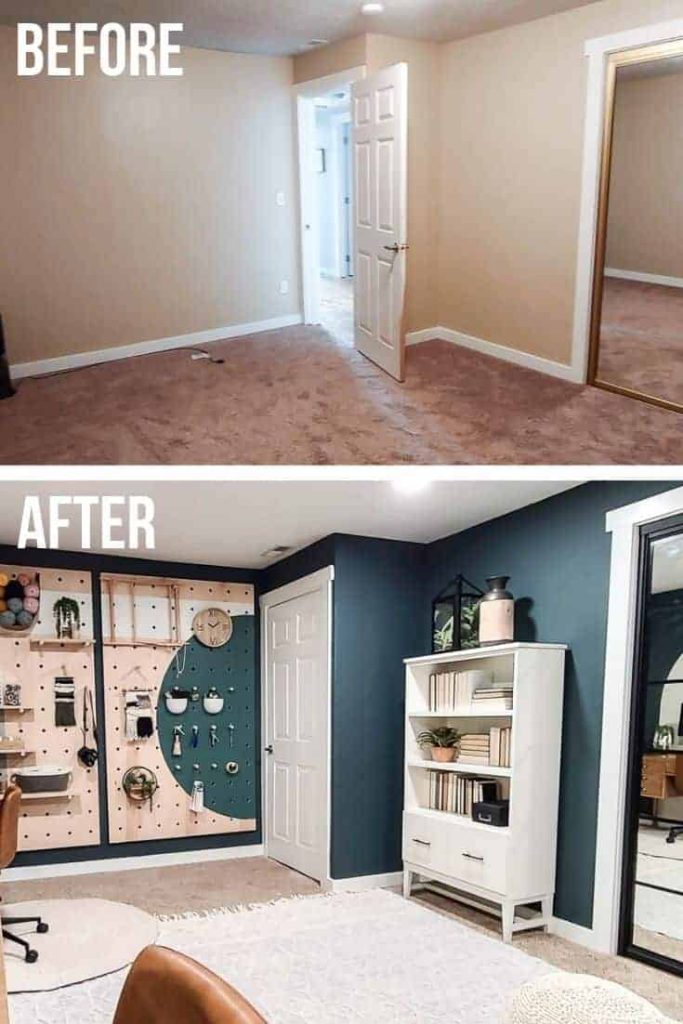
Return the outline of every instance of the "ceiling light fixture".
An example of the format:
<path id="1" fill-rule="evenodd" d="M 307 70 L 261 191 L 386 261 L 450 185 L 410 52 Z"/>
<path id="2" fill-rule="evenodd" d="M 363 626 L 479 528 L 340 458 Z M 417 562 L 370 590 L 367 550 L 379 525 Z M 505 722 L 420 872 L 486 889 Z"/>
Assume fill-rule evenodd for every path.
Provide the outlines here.
<path id="1" fill-rule="evenodd" d="M 361 13 L 365 15 L 370 15 L 382 13 L 384 10 L 384 4 L 380 2 L 364 2 L 361 7 Z"/>

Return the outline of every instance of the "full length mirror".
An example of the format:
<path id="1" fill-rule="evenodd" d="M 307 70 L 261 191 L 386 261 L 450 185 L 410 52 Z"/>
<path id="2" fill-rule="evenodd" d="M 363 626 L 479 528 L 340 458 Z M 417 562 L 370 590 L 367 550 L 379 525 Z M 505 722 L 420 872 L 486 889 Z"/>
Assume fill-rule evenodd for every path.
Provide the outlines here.
<path id="1" fill-rule="evenodd" d="M 594 309 L 592 375 L 594 384 L 683 409 L 683 132 L 680 125 L 683 106 L 683 53 L 617 66 L 611 105 L 609 101 L 603 191 L 603 210 Z"/>

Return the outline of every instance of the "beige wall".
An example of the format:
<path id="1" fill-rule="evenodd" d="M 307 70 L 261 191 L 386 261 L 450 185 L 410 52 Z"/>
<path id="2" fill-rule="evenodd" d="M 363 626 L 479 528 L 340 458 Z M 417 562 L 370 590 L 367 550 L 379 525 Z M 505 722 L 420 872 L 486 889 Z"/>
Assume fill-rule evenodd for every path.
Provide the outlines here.
<path id="1" fill-rule="evenodd" d="M 440 169 L 437 322 L 460 332 L 566 363 L 570 361 L 581 178 L 587 66 L 583 51 L 585 39 L 682 16 L 681 0 L 605 0 L 572 11 L 443 46 L 441 54 Z"/>
<path id="2" fill-rule="evenodd" d="M 364 65 L 367 59 L 367 36 L 361 35 L 309 51 L 294 58 L 294 82 L 300 83 L 330 75 L 347 69 Z"/>
<path id="3" fill-rule="evenodd" d="M 20 79 L 16 76 L 15 31 L 0 28 L 0 225 L 0 303 L 12 363 L 138 342 L 297 313 L 300 309 L 290 60 L 188 49 L 183 52 L 184 77 L 161 79 L 106 78 L 97 71 L 82 79 Z M 278 294 L 281 279 L 290 280 L 290 295 Z M 284 190 L 287 206 L 276 206 L 276 191 Z"/>
<path id="4" fill-rule="evenodd" d="M 616 93 L 613 156 L 607 240 L 606 267 L 683 279 L 683 72 L 655 77 L 618 81 Z"/>

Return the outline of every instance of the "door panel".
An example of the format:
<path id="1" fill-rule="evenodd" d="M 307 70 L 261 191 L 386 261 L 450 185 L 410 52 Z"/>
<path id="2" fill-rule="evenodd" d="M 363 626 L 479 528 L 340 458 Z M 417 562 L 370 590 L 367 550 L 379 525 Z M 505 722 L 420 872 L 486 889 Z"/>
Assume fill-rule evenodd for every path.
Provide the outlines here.
<path id="1" fill-rule="evenodd" d="M 267 609 L 265 664 L 265 705 L 266 841 L 269 856 L 320 881 L 328 876 L 328 763 L 329 665 L 328 584 L 320 588 Z"/>
<path id="2" fill-rule="evenodd" d="M 355 235 L 354 247 L 355 281 L 355 342 L 357 349 L 398 380 L 404 379 L 404 354 L 403 315 L 406 273 L 407 191 L 407 64 L 396 64 L 353 84 L 353 113 L 352 142 L 354 155 Z"/>

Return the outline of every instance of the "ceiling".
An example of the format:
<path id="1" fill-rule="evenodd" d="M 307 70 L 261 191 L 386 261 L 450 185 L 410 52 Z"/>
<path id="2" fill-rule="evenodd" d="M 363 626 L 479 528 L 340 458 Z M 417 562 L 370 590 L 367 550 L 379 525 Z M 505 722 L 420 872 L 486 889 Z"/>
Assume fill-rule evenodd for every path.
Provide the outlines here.
<path id="1" fill-rule="evenodd" d="M 40 496 L 44 518 L 47 514 L 48 495 L 147 495 L 155 501 L 156 550 L 153 555 L 140 551 L 129 554 L 168 560 L 260 569 L 278 560 L 279 556 L 264 557 L 262 553 L 280 544 L 296 550 L 334 532 L 427 543 L 574 487 L 578 482 L 501 482 L 437 481 L 417 493 L 401 493 L 390 481 L 318 482 L 273 481 L 265 482 L 218 482 L 78 483 L 60 482 L 0 483 L 0 543 L 16 545 L 25 495 Z M 59 537 L 61 550 L 81 550 L 80 518 Z M 93 521 L 93 551 L 101 551 L 98 514 Z"/>
<path id="2" fill-rule="evenodd" d="M 279 55 L 295 54 L 307 48 L 310 40 L 334 41 L 365 32 L 375 32 L 415 38 L 446 41 L 519 23 L 588 4 L 596 0 L 386 0 L 384 13 L 368 17 L 360 14 L 360 0 L 201 0 L 0 0 L 0 21 L 10 25 L 20 21 L 97 22 L 181 22 L 185 24 L 184 44 L 221 50 Z"/>

